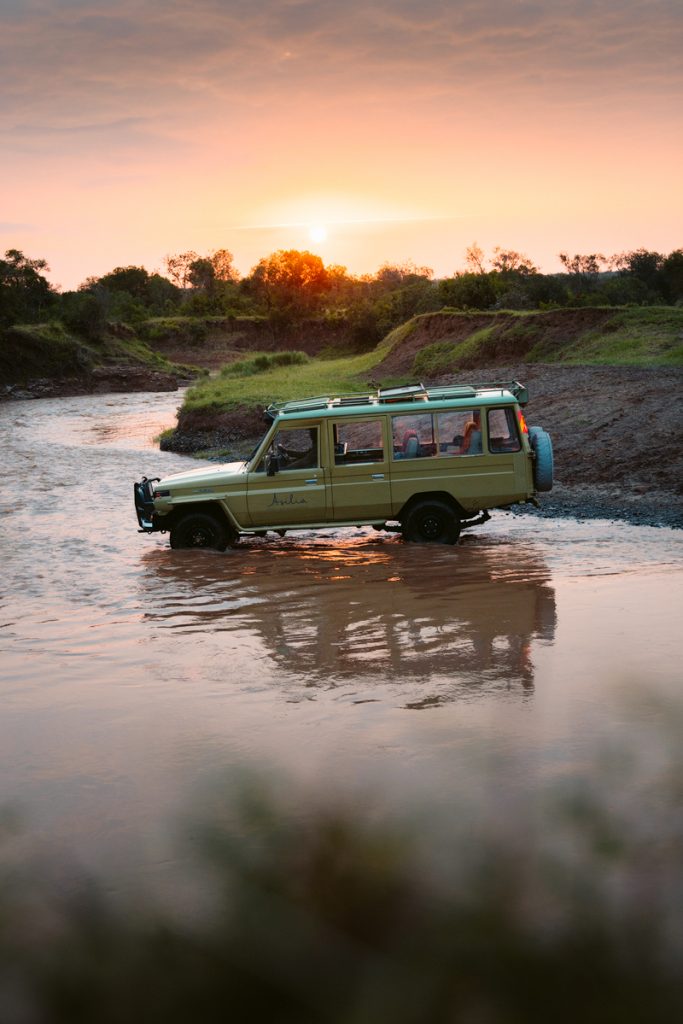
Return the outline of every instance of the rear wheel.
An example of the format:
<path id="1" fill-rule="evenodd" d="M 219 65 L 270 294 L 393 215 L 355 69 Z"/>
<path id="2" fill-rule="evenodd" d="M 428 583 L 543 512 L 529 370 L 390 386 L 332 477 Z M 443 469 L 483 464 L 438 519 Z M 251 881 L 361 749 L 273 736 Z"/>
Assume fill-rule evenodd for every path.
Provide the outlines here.
<path id="1" fill-rule="evenodd" d="M 415 504 L 402 522 L 402 531 L 404 539 L 411 542 L 454 544 L 460 535 L 461 526 L 459 517 L 448 504 L 437 499 L 420 501 Z"/>
<path id="2" fill-rule="evenodd" d="M 227 524 L 211 514 L 195 512 L 181 517 L 170 531 L 170 545 L 172 549 L 205 548 L 224 551 L 234 537 Z"/>

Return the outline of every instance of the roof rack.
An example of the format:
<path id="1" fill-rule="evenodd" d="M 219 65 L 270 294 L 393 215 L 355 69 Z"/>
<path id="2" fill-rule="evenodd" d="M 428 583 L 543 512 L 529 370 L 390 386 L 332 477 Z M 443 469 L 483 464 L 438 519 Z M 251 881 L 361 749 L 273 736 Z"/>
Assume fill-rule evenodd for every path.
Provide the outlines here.
<path id="1" fill-rule="evenodd" d="M 379 402 L 385 402 L 387 403 L 420 400 L 425 401 L 429 399 L 428 391 L 422 383 L 408 384 L 390 388 L 378 389 L 377 396 Z"/>
<path id="2" fill-rule="evenodd" d="M 346 393 L 329 396 L 322 396 L 271 404 L 266 411 L 268 419 L 274 419 L 278 413 L 294 413 L 357 406 L 374 406 L 387 404 L 446 400 L 457 398 L 474 398 L 482 393 L 505 392 L 512 393 L 521 406 L 528 402 L 528 389 L 516 380 L 467 385 L 450 385 L 427 387 L 422 383 L 408 384 L 390 388 L 378 388 L 376 392 L 364 393 Z"/>

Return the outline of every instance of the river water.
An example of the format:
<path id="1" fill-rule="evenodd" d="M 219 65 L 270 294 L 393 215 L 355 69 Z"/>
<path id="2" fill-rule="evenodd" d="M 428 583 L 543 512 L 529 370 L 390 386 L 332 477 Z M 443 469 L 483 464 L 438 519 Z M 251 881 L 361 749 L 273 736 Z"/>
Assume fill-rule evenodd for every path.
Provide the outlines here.
<path id="1" fill-rule="evenodd" d="M 180 396 L 166 393 L 82 397 L 0 404 L 2 586 L 0 594 L 0 807 L 16 809 L 31 847 L 62 850 L 85 866 L 154 885 L 177 867 L 171 836 L 186 808 L 202 809 L 203 795 L 245 765 L 299 785 L 377 794 L 387 803 L 461 789 L 483 805 L 513 780 L 518 792 L 530 794 L 540 781 L 591 772 L 596 748 L 622 740 L 657 755 L 652 720 L 665 717 L 680 685 L 681 533 L 599 521 L 552 520 L 503 512 L 453 548 L 407 545 L 399 537 L 363 529 L 247 540 L 225 553 L 170 550 L 166 536 L 138 534 L 130 485 L 142 475 L 163 475 L 195 463 L 187 457 L 157 451 L 152 438 L 173 422 Z"/>

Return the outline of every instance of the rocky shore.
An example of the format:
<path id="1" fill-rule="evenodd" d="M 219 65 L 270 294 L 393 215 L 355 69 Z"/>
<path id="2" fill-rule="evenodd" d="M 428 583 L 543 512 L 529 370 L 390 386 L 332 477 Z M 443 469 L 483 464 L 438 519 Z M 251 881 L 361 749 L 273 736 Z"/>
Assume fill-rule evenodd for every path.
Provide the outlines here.
<path id="1" fill-rule="evenodd" d="M 31 399 L 75 396 L 85 394 L 112 393 L 121 393 L 141 391 L 174 391 L 192 381 L 185 375 L 158 370 L 139 365 L 115 364 L 117 365 L 97 367 L 83 375 L 57 378 L 36 378 L 20 384 L 7 384 L 0 388 L 0 399 L 26 400 Z"/>

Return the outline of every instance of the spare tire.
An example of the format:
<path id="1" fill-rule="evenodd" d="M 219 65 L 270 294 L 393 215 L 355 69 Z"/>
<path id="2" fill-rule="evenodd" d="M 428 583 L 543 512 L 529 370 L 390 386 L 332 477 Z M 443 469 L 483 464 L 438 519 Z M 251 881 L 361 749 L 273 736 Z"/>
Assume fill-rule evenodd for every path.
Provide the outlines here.
<path id="1" fill-rule="evenodd" d="M 529 440 L 535 455 L 533 473 L 535 486 L 538 491 L 542 492 L 551 491 L 553 484 L 553 472 L 554 466 L 552 442 L 549 434 L 541 428 L 533 426 L 529 428 Z"/>

